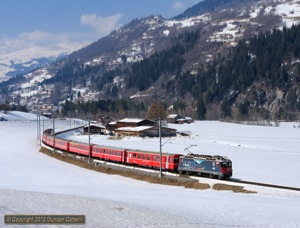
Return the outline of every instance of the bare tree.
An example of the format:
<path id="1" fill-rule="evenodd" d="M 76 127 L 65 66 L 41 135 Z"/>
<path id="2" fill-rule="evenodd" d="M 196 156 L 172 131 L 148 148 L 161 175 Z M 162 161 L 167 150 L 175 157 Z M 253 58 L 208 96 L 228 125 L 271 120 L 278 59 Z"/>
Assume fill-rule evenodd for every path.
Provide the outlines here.
<path id="1" fill-rule="evenodd" d="M 149 107 L 146 115 L 146 119 L 148 119 L 156 121 L 160 118 L 163 119 L 166 117 L 165 108 L 162 102 L 157 103 L 159 102 L 154 101 Z"/>

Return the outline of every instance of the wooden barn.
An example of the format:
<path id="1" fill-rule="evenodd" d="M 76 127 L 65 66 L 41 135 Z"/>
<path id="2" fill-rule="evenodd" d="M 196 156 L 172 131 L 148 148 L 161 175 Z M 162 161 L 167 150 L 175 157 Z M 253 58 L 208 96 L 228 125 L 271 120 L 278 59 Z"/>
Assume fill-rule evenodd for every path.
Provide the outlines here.
<path id="1" fill-rule="evenodd" d="M 104 126 L 97 124 L 90 124 L 90 134 L 104 134 L 105 128 Z M 89 130 L 89 128 L 87 124 L 83 129 L 85 131 L 82 133 L 87 134 L 88 134 Z"/>
<path id="2" fill-rule="evenodd" d="M 113 122 L 117 121 L 112 117 L 107 115 L 108 116 L 100 117 L 99 118 L 99 123 L 103 125 L 104 126 L 105 126 L 110 123 Z"/>
<path id="3" fill-rule="evenodd" d="M 115 134 L 119 136 L 130 136 L 149 137 L 158 137 L 159 135 L 159 128 L 156 126 L 139 126 L 137 127 L 123 127 L 115 129 Z M 161 129 L 161 136 L 164 137 L 169 137 L 176 136 L 176 129 L 175 129 L 163 127 Z"/>
<path id="4" fill-rule="evenodd" d="M 117 127 L 117 122 L 109 122 L 105 127 L 107 131 L 112 133 Z"/>
<path id="5" fill-rule="evenodd" d="M 127 118 L 117 121 L 116 127 L 118 128 L 125 127 L 131 127 L 148 126 L 155 126 L 155 122 L 147 119 L 140 119 L 130 118 Z"/>
<path id="6" fill-rule="evenodd" d="M 176 122 L 178 124 L 182 124 L 187 123 L 187 120 L 184 118 L 179 118 L 181 119 L 177 119 Z"/>
<path id="7" fill-rule="evenodd" d="M 168 115 L 166 119 L 167 121 L 167 123 L 175 123 L 173 124 L 177 123 L 177 120 L 182 119 L 184 118 L 178 114 L 170 114 L 172 115 Z"/>
<path id="8" fill-rule="evenodd" d="M 185 117 L 185 118 L 188 124 L 189 123 L 193 123 L 195 121 L 190 117 Z"/>

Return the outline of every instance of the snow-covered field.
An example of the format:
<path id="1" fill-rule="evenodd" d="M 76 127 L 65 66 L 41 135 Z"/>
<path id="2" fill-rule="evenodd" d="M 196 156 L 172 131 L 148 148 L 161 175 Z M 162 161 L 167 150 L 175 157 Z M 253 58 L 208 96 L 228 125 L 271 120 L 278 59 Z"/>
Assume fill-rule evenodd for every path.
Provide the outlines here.
<path id="1" fill-rule="evenodd" d="M 300 227 L 300 193 L 291 191 L 270 189 L 260 187 L 246 186 L 247 190 L 256 190 L 257 194 L 248 194 L 234 193 L 230 191 L 198 190 L 152 184 L 118 176 L 99 173 L 74 166 L 51 158 L 39 152 L 39 147 L 37 143 L 37 125 L 35 121 L 25 121 L 20 122 L 0 122 L 0 212 L 3 218 L 7 214 L 86 214 L 86 227 Z M 233 162 L 234 178 L 300 187 L 299 169 L 300 153 L 299 149 L 300 129 L 297 123 L 281 123 L 279 127 L 268 127 L 241 125 L 217 122 L 208 122 L 204 121 L 188 125 L 168 125 L 181 131 L 190 132 L 190 137 L 178 137 L 172 140 L 163 139 L 163 151 L 188 153 L 188 150 L 194 153 L 227 155 Z M 146 149 L 158 148 L 158 139 L 138 139 L 126 138 L 122 140 L 108 140 L 102 136 L 96 137 L 92 136 L 92 143 L 113 144 L 124 147 Z M 57 130 L 70 127 L 70 121 L 61 121 L 56 121 Z M 52 121 L 46 121 L 45 128 L 52 127 Z M 68 137 L 78 137 L 82 141 L 87 140 L 81 136 L 68 135 Z M 201 182 L 213 182 L 208 179 L 201 179 Z M 50 226 L 46 227 L 66 227 L 62 225 Z M 1 227 L 6 227 L 2 218 Z"/>

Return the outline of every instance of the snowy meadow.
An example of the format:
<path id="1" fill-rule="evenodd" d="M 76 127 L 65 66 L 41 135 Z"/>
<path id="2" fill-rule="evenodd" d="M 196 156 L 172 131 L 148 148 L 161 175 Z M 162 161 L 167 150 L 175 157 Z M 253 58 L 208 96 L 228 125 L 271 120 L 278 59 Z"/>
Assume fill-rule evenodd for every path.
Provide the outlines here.
<path id="1" fill-rule="evenodd" d="M 300 192 L 245 185 L 245 189 L 258 192 L 254 194 L 235 193 L 230 191 L 202 190 L 187 189 L 182 187 L 167 186 L 148 183 L 114 175 L 110 175 L 87 170 L 49 157 L 39 151 L 39 146 L 37 142 L 37 128 L 36 117 L 31 117 L 18 113 L 11 113 L 13 120 L 0 123 L 0 212 L 3 218 L 7 214 L 86 214 L 86 224 L 75 227 L 300 227 Z M 255 126 L 211 121 L 200 121 L 192 124 L 176 125 L 169 124 L 169 128 L 175 128 L 180 132 L 189 133 L 189 136 L 180 136 L 163 139 L 163 152 L 176 153 L 193 153 L 228 156 L 233 162 L 233 178 L 238 179 L 263 182 L 274 184 L 300 187 L 299 169 L 300 157 L 300 132 L 299 123 L 280 123 L 280 127 Z M 107 136 L 100 135 L 91 137 L 92 143 L 136 149 L 159 151 L 159 140 L 155 138 L 143 138 L 128 137 L 118 140 L 112 140 Z M 88 141 L 87 137 L 73 132 L 63 135 L 62 137 L 80 141 Z M 57 131 L 71 128 L 70 120 L 56 120 Z M 199 178 L 200 182 L 212 184 L 219 181 L 205 178 Z M 52 128 L 52 122 L 46 120 L 43 128 Z M 2 218 L 1 227 L 15 227 L 12 225 L 5 225 Z M 48 225 L 45 227 L 65 227 L 65 225 Z M 41 227 L 30 224 L 29 227 Z"/>

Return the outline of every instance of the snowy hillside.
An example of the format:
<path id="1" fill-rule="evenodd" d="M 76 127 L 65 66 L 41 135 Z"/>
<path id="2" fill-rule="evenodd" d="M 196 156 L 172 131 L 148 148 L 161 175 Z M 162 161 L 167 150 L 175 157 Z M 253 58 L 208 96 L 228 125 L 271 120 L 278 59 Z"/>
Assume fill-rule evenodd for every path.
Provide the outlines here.
<path id="1" fill-rule="evenodd" d="M 270 189 L 261 187 L 246 186 L 246 189 L 257 191 L 257 194 L 244 194 L 227 191 L 205 190 L 197 190 L 153 184 L 113 175 L 103 174 L 88 170 L 53 159 L 39 152 L 36 136 L 36 122 L 0 122 L 0 212 L 3 216 L 7 214 L 86 214 L 86 227 L 228 227 L 299 227 L 300 199 L 300 193 L 291 191 Z M 191 137 L 179 137 L 164 145 L 163 150 L 181 151 L 192 143 L 198 145 L 187 149 L 194 152 L 226 155 L 233 160 L 234 177 L 283 184 L 300 187 L 298 165 L 300 161 L 299 145 L 300 131 L 297 123 L 281 123 L 280 127 L 263 127 L 214 122 L 197 122 L 189 125 L 171 125 L 180 131 L 191 132 Z M 158 147 L 158 139 L 137 139 L 126 138 L 121 141 L 115 141 L 118 145 L 136 147 L 143 148 Z M 56 120 L 57 130 L 68 129 L 71 125 L 72 121 Z M 99 140 L 103 143 L 113 144 L 114 140 L 93 137 L 92 142 Z M 45 128 L 50 128 L 53 124 L 49 121 L 45 123 Z M 201 179 L 202 182 L 212 183 L 210 179 Z"/>
<path id="2" fill-rule="evenodd" d="M 22 112 L 16 111 L 9 111 L 5 112 L 1 111 L 0 114 L 0 120 L 5 121 L 22 121 L 37 120 L 37 118 L 36 114 Z"/>

